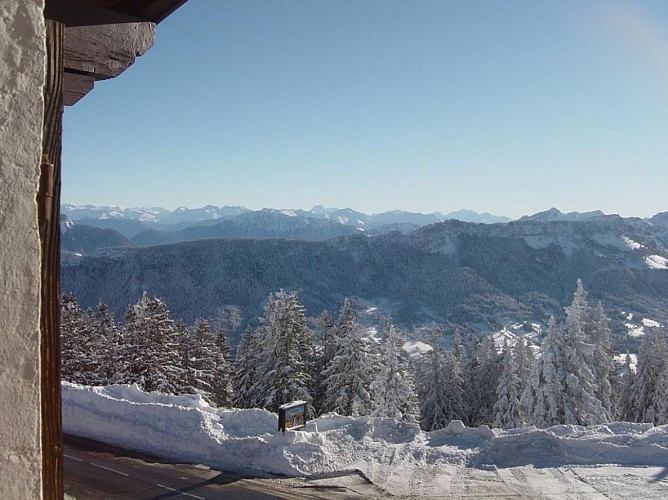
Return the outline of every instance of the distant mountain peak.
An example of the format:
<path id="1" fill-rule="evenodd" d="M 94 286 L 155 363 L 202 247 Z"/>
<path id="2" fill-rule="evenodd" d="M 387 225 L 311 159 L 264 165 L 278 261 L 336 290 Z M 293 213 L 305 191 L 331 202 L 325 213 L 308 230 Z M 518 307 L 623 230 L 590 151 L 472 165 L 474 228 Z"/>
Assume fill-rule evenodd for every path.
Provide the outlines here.
<path id="1" fill-rule="evenodd" d="M 550 208 L 550 209 L 530 215 L 523 216 L 519 220 L 530 220 L 546 222 L 549 221 L 578 221 L 589 220 L 594 218 L 607 216 L 604 212 L 598 210 L 586 212 L 574 212 L 565 213 L 554 207 Z"/>
<path id="2" fill-rule="evenodd" d="M 443 220 L 453 219 L 465 222 L 480 223 L 490 224 L 491 223 L 506 223 L 511 221 L 512 219 L 508 217 L 490 214 L 489 212 L 479 213 L 473 210 L 467 209 L 462 209 L 457 211 L 448 213 L 442 216 Z"/>

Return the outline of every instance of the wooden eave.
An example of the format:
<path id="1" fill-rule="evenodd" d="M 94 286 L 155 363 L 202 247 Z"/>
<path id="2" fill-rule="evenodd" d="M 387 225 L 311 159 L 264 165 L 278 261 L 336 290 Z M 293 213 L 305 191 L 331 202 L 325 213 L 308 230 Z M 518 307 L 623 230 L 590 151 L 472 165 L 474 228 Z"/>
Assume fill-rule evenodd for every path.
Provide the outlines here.
<path id="1" fill-rule="evenodd" d="M 93 89 L 95 81 L 110 79 L 119 75 L 134 63 L 135 59 L 146 52 L 153 45 L 155 25 L 163 20 L 188 0 L 46 0 L 44 14 L 46 19 L 62 23 L 65 29 L 64 46 L 64 62 L 63 99 L 64 105 L 72 105 Z"/>
<path id="2" fill-rule="evenodd" d="M 109 18 L 118 19 L 114 14 L 158 24 L 186 2 L 188 0 L 46 0 L 45 17 L 52 20 L 62 22 L 67 26 L 102 24 L 120 21 L 114 20 L 110 21 Z"/>

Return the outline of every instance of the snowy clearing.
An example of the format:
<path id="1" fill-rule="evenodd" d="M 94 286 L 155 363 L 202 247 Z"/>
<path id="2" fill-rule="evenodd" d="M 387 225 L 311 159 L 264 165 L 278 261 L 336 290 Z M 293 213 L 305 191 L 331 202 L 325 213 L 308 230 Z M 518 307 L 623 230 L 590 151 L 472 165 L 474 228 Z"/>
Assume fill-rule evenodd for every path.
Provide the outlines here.
<path id="1" fill-rule="evenodd" d="M 627 329 L 627 334 L 631 337 L 640 337 L 644 336 L 646 332 L 645 331 L 643 326 L 641 325 L 637 325 L 630 323 L 626 323 L 625 325 Z"/>
<path id="2" fill-rule="evenodd" d="M 628 248 L 635 250 L 642 248 L 644 246 L 624 235 L 622 238 Z"/>
<path id="3" fill-rule="evenodd" d="M 209 407 L 199 396 L 171 396 L 144 392 L 133 386 L 88 387 L 63 382 L 62 387 L 64 432 L 172 459 L 208 465 L 220 469 L 285 475 L 295 477 L 326 478 L 354 470 L 394 496 L 511 496 L 523 498 L 636 498 L 656 499 L 668 497 L 668 426 L 655 427 L 650 424 L 615 423 L 590 427 L 557 426 L 542 430 L 531 427 L 506 431 L 486 428 L 468 428 L 455 420 L 445 429 L 425 434 L 417 426 L 400 424 L 388 419 L 327 415 L 308 423 L 303 430 L 284 434 L 277 433 L 277 415 L 263 410 L 220 410 Z"/>
<path id="4" fill-rule="evenodd" d="M 408 341 L 403 344 L 403 350 L 413 357 L 422 355 L 433 350 L 433 347 L 430 345 L 420 341 Z"/>
<path id="5" fill-rule="evenodd" d="M 660 328 L 661 326 L 661 324 L 653 320 L 647 318 L 643 318 L 642 320 L 642 324 L 645 326 L 655 328 Z"/>
<path id="6" fill-rule="evenodd" d="M 645 262 L 648 267 L 652 269 L 668 269 L 668 259 L 658 255 L 651 255 L 645 257 Z"/>

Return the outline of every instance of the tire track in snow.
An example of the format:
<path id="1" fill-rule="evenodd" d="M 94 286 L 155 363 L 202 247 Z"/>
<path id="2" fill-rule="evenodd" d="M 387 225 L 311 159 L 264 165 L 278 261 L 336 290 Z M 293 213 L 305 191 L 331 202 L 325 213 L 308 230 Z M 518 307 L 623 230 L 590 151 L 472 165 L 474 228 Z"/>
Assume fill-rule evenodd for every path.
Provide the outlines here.
<path id="1" fill-rule="evenodd" d="M 580 479 L 572 470 L 569 465 L 556 469 L 549 469 L 550 473 L 559 484 L 563 485 L 561 489 L 566 498 L 571 498 L 575 499 L 586 498 L 592 500 L 610 498 L 600 493 L 596 488 L 595 488 Z M 570 478 L 563 470 L 569 471 L 572 475 Z"/>

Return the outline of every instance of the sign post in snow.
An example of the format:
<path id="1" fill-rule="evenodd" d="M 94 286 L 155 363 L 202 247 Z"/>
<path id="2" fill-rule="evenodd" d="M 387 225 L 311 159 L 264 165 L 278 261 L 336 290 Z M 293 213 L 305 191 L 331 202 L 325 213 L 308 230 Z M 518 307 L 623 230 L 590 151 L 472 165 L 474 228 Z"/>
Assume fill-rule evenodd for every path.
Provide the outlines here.
<path id="1" fill-rule="evenodd" d="M 305 426 L 306 422 L 306 413 L 307 401 L 294 401 L 280 406 L 278 412 L 279 419 L 278 420 L 278 430 L 284 433 L 287 430 L 296 430 Z"/>

